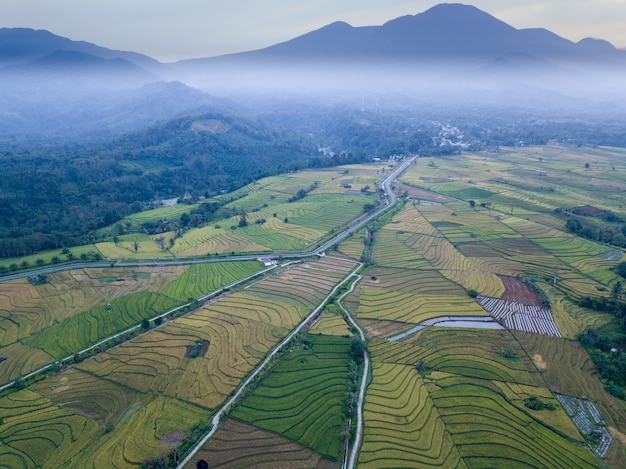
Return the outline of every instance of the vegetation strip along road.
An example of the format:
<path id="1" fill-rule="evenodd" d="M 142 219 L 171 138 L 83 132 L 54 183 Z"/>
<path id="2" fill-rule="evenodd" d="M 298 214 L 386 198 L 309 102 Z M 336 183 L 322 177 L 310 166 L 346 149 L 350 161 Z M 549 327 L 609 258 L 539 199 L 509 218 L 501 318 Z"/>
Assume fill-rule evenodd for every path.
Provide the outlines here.
<path id="1" fill-rule="evenodd" d="M 345 457 L 342 468 L 349 469 L 355 468 L 355 464 L 361 444 L 364 425 L 363 410 L 365 395 L 370 368 L 369 355 L 366 347 L 363 351 L 364 362 L 363 363 L 363 370 L 357 403 L 357 424 L 354 441 L 348 457 L 348 451 L 346 451 Z M 366 342 L 366 337 L 363 330 L 354 319 L 348 309 L 346 309 L 342 303 L 343 299 L 354 291 L 355 286 L 360 282 L 363 276 L 355 274 L 364 265 L 360 263 L 360 267 L 353 274 L 356 278 L 349 290 L 339 297 L 337 303 L 344 312 L 348 320 L 353 328 L 358 331 L 360 340 L 364 343 Z"/>
<path id="2" fill-rule="evenodd" d="M 216 432 L 223 416 L 237 400 L 255 378 L 260 374 L 275 355 L 316 316 L 334 295 L 341 286 L 354 276 L 359 277 L 356 273 L 363 266 L 359 262 L 356 267 L 337 284 L 332 290 L 312 312 L 308 315 L 277 345 L 268 354 L 265 358 L 249 376 L 245 380 L 239 387 L 235 393 L 219 410 L 214 416 L 211 422 L 211 430 L 197 443 L 186 457 L 177 467 L 177 469 L 182 469 L 208 441 Z M 348 260 L 340 258 L 335 258 L 345 262 L 353 262 Z"/>

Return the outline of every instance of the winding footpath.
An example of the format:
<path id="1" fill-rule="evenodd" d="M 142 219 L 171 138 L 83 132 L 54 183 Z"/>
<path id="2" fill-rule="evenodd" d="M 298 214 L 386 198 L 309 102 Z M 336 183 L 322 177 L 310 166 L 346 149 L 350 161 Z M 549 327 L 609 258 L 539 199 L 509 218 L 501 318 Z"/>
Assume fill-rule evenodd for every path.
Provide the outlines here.
<path id="1" fill-rule="evenodd" d="M 354 440 L 348 458 L 348 451 L 343 464 L 343 469 L 352 469 L 355 465 L 361 445 L 364 425 L 363 410 L 365 395 L 370 368 L 369 354 L 368 354 L 366 347 L 363 352 L 363 372 L 357 402 L 357 423 Z M 354 273 L 357 278 L 352 284 L 350 290 L 345 293 L 338 299 L 337 303 L 344 312 L 351 326 L 358 331 L 359 337 L 364 344 L 366 340 L 365 333 L 352 316 L 350 312 L 342 303 L 343 299 L 354 291 L 355 287 L 363 277 Z"/>

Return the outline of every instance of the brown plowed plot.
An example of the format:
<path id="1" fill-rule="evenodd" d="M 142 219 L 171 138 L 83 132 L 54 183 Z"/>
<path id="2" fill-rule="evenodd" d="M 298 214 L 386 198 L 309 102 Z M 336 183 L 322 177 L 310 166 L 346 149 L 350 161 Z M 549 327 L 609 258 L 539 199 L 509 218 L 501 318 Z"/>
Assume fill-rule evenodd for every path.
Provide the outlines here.
<path id="1" fill-rule="evenodd" d="M 540 306 L 542 305 L 540 296 L 537 292 L 514 277 L 500 276 L 500 278 L 505 286 L 505 290 L 500 299 L 507 301 L 515 302 L 527 305 Z"/>
<path id="2" fill-rule="evenodd" d="M 337 467 L 337 463 L 327 460 L 320 455 L 305 447 L 271 432 L 262 430 L 248 424 L 232 419 L 227 419 L 215 435 L 196 455 L 186 467 L 188 469 L 195 469 L 199 459 L 208 462 L 210 468 L 245 468 L 249 467 L 273 469 L 302 469 L 307 468 L 332 469 Z"/>
<path id="3" fill-rule="evenodd" d="M 294 265 L 270 278 L 256 284 L 245 290 L 249 294 L 306 308 L 312 309 L 317 306 L 340 280 L 355 266 L 355 262 L 326 258 L 315 261 Z"/>

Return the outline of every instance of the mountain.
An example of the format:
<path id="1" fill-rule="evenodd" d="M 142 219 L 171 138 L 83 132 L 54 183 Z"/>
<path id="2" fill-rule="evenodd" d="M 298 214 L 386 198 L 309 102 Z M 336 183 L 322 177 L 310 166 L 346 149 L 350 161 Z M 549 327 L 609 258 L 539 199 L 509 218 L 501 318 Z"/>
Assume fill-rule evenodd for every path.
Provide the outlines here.
<path id="1" fill-rule="evenodd" d="M 626 64 L 626 54 L 605 41 L 586 39 L 576 43 L 563 38 L 545 29 L 517 29 L 473 6 L 458 4 L 440 4 L 420 14 L 405 16 L 390 21 L 380 26 L 353 27 L 343 22 L 336 22 L 288 41 L 263 49 L 213 58 L 182 61 L 188 64 L 206 62 L 247 60 L 304 62 L 319 59 L 362 61 L 381 60 L 424 61 L 488 61 L 511 56 L 533 56 L 538 58 L 563 62 L 582 60 L 592 62 L 609 59 Z"/>
<path id="2" fill-rule="evenodd" d="M 588 87 L 590 78 L 603 80 L 605 71 L 626 73 L 626 52 L 616 48 L 608 42 L 594 39 L 585 39 L 576 43 L 561 37 L 545 29 L 517 29 L 475 7 L 461 4 L 439 4 L 422 13 L 400 17 L 379 26 L 354 27 L 344 22 L 336 22 L 288 41 L 262 49 L 223 56 L 182 61 L 176 64 L 179 71 L 188 74 L 198 87 L 229 83 L 236 87 L 263 85 L 285 88 L 289 83 L 281 77 L 289 77 L 296 82 L 294 89 L 315 88 L 326 82 L 330 89 L 338 83 L 346 90 L 362 89 L 447 88 L 454 86 L 484 86 L 485 80 L 493 86 L 510 86 L 521 81 L 532 86 L 552 86 L 559 91 L 563 87 L 554 80 L 575 81 L 577 89 Z M 620 78 L 603 88 L 619 87 Z"/>
<path id="3" fill-rule="evenodd" d="M 107 60 L 114 59 L 122 59 L 152 72 L 156 72 L 161 68 L 161 64 L 156 60 L 145 55 L 133 52 L 111 50 L 97 45 L 82 41 L 74 41 L 64 37 L 58 36 L 48 31 L 25 28 L 0 28 L 0 67 L 23 65 L 35 60 L 48 56 L 54 58 L 53 53 L 59 51 L 72 51 Z"/>

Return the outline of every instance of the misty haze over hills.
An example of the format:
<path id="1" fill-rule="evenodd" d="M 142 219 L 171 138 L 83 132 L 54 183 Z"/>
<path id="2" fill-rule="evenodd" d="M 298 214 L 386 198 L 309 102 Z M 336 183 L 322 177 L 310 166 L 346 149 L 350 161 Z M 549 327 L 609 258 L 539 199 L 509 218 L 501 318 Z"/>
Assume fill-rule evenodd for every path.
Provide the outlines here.
<path id="1" fill-rule="evenodd" d="M 399 18 L 380 26 L 357 27 L 338 22 L 283 43 L 257 51 L 166 64 L 133 52 L 116 51 L 30 29 L 0 29 L 0 174 L 0 246 L 4 257 L 45 249 L 94 241 L 88 237 L 163 198 L 210 196 L 248 184 L 259 177 L 302 168 L 369 161 L 399 155 L 451 155 L 463 150 L 494 149 L 501 145 L 540 144 L 553 140 L 570 143 L 626 147 L 626 53 L 601 40 L 587 39 L 574 43 L 543 29 L 518 30 L 469 5 L 439 5 L 423 13 Z"/>
<path id="2" fill-rule="evenodd" d="M 543 29 L 517 29 L 470 5 L 442 4 L 416 15 L 397 18 L 380 26 L 354 27 L 340 21 L 280 44 L 254 51 L 164 64 L 142 54 L 111 50 L 81 41 L 74 41 L 43 31 L 21 28 L 0 30 L 0 139 L 54 137 L 65 139 L 101 138 L 128 133 L 205 105 L 236 106 L 208 95 L 220 95 L 247 107 L 290 99 L 327 105 L 340 102 L 360 107 L 389 107 L 420 103 L 439 110 L 464 106 L 493 107 L 534 113 L 558 111 L 590 116 L 624 113 L 626 53 L 603 40 L 587 39 L 575 43 Z M 155 83 L 178 81 L 176 86 Z"/>

